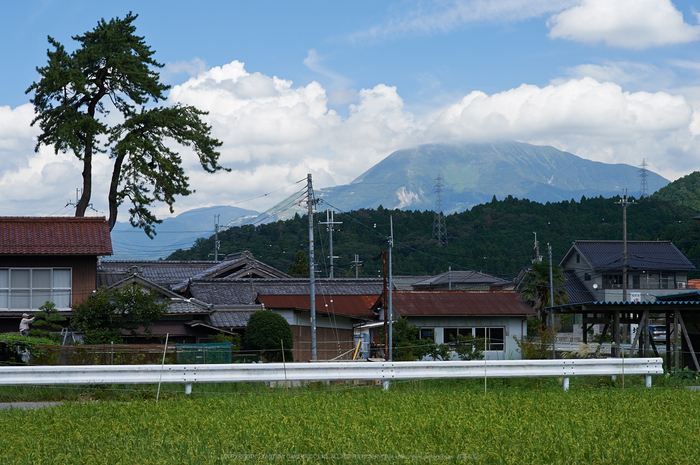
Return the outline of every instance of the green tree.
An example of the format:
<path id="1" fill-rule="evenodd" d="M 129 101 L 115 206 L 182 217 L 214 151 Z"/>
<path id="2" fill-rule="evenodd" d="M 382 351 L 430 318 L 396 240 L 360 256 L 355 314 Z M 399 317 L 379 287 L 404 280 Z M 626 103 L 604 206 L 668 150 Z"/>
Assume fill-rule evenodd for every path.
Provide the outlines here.
<path id="1" fill-rule="evenodd" d="M 305 254 L 302 250 L 298 250 L 295 255 L 294 262 L 289 265 L 287 273 L 288 274 L 294 277 L 299 277 L 301 278 L 310 276 L 310 267 L 307 258 Z"/>
<path id="2" fill-rule="evenodd" d="M 101 20 L 93 30 L 72 38 L 80 45 L 76 51 L 68 53 L 63 45 L 49 36 L 48 65 L 37 69 L 42 78 L 27 89 L 37 114 L 31 125 L 38 123 L 41 130 L 37 140 L 36 151 L 43 145 L 53 145 L 55 153 L 72 151 L 83 164 L 83 190 L 76 208 L 76 217 L 84 216 L 92 197 L 92 166 L 98 153 L 108 153 L 113 163 L 111 182 L 108 195 L 110 229 L 115 226 L 119 206 L 127 199 L 130 203 L 130 221 L 133 226 L 142 228 L 151 238 L 155 232 L 153 226 L 160 222 L 150 210 L 155 201 L 166 202 L 172 211 L 176 195 L 186 196 L 192 193 L 178 153 L 170 148 L 174 143 L 191 148 L 198 156 L 202 168 L 209 173 L 224 169 L 218 162 L 220 142 L 210 136 L 211 128 L 200 119 L 206 113 L 190 106 L 177 104 L 171 107 L 147 107 L 150 101 L 157 102 L 164 99 L 169 86 L 160 83 L 157 69 L 164 66 L 153 59 L 154 52 L 135 31 L 133 23 L 137 16 L 130 13 L 123 19 Z M 115 109 L 121 118 L 107 117 Z"/>
<path id="3" fill-rule="evenodd" d="M 262 310 L 254 313 L 250 318 L 247 324 L 244 337 L 244 344 L 247 349 L 258 351 L 269 362 L 293 361 L 293 334 L 289 323 L 279 314 L 269 310 Z M 282 355 L 282 346 L 284 346 L 284 359 Z"/>
<path id="4" fill-rule="evenodd" d="M 140 325 L 148 336 L 152 337 L 152 325 L 164 315 L 168 306 L 167 301 L 160 299 L 155 291 L 145 292 L 139 284 L 132 284 L 115 291 L 104 287 L 100 288 L 97 293 L 74 308 L 75 314 L 71 322 L 72 326 L 77 330 L 85 334 L 85 343 L 92 344 L 115 342 L 123 342 L 123 333 L 129 333 L 133 336 L 139 335 L 137 330 Z"/>
<path id="5" fill-rule="evenodd" d="M 31 326 L 30 333 L 31 337 L 43 337 L 51 339 L 56 342 L 60 342 L 60 335 L 59 334 L 63 327 L 63 323 L 67 321 L 67 318 L 60 314 L 53 302 L 48 301 L 39 308 L 39 312 L 34 315 L 35 321 Z"/>
<path id="6" fill-rule="evenodd" d="M 418 339 L 418 329 L 414 326 L 409 324 L 406 318 L 401 317 L 392 324 L 392 359 L 395 361 L 410 361 L 419 360 L 430 354 L 431 350 L 435 350 L 432 339 Z M 384 329 L 382 328 L 379 335 L 380 341 L 385 341 Z"/>
<path id="7" fill-rule="evenodd" d="M 535 262 L 531 266 L 523 280 L 523 286 L 520 292 L 521 296 L 531 307 L 537 311 L 541 322 L 542 328 L 546 328 L 546 315 L 545 308 L 554 305 L 562 305 L 568 302 L 568 296 L 564 286 L 564 277 L 562 268 L 557 265 L 552 265 L 552 286 L 550 286 L 550 271 L 549 264 L 545 262 Z M 553 289 L 554 303 L 551 302 L 552 294 L 549 289 Z"/>

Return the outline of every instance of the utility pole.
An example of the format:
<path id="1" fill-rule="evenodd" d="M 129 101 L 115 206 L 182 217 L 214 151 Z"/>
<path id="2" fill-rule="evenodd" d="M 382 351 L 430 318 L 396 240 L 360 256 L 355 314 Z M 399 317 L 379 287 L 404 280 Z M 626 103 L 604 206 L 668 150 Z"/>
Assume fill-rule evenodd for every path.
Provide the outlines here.
<path id="1" fill-rule="evenodd" d="M 214 249 L 215 247 L 214 254 L 215 262 L 218 262 L 218 253 L 220 245 L 220 242 L 218 236 L 219 229 L 220 225 L 219 226 L 220 215 L 215 215 L 215 236 Z"/>
<path id="2" fill-rule="evenodd" d="M 393 323 L 392 290 L 393 286 L 392 279 L 392 259 L 393 237 L 393 218 L 390 214 L 390 231 L 388 255 L 389 264 L 388 287 L 388 301 L 389 323 L 389 361 L 393 360 Z"/>
<path id="3" fill-rule="evenodd" d="M 554 296 L 553 281 L 552 258 L 552 251 L 551 246 L 548 242 L 547 247 L 548 247 L 549 265 L 549 276 L 550 298 L 550 307 L 554 307 Z M 553 332 L 554 330 L 554 317 L 553 308 L 550 311 L 550 327 Z M 555 344 L 553 344 L 552 351 L 552 359 L 556 358 Z"/>
<path id="4" fill-rule="evenodd" d="M 629 205 L 635 203 L 627 201 L 627 191 L 625 188 L 625 191 L 621 198 L 617 203 L 623 207 L 623 241 L 622 264 L 622 291 L 623 289 L 622 301 L 627 303 L 627 291 L 628 287 L 627 278 L 627 261 L 628 257 L 627 250 L 627 217 L 626 212 Z M 618 309 L 614 313 L 614 319 L 613 340 L 614 344 L 613 357 L 620 357 L 620 313 Z"/>
<path id="5" fill-rule="evenodd" d="M 359 278 L 359 267 L 363 265 L 362 264 L 363 262 L 359 260 L 359 255 L 355 253 L 355 258 L 353 262 L 351 262 L 351 266 L 355 268 L 355 278 Z"/>
<path id="6" fill-rule="evenodd" d="M 329 232 L 329 239 L 330 247 L 329 245 L 330 253 L 330 271 L 329 275 L 330 279 L 334 279 L 334 258 L 340 258 L 338 257 L 334 257 L 333 252 L 333 235 L 334 225 L 338 224 L 342 224 L 342 222 L 334 222 L 334 212 L 330 208 L 326 210 L 326 222 L 320 222 L 318 223 L 326 225 Z"/>
<path id="7" fill-rule="evenodd" d="M 312 182 L 312 174 L 307 174 L 307 196 L 308 212 L 309 234 L 309 257 L 310 279 L 310 308 L 311 330 L 311 361 L 317 361 L 316 333 L 316 322 L 315 299 L 315 270 L 314 261 L 313 216 L 313 208 L 314 204 Z"/>
<path id="8" fill-rule="evenodd" d="M 539 252 L 539 243 L 537 240 L 537 234 L 538 233 L 534 232 L 533 233 L 535 237 L 534 244 L 535 254 L 535 258 L 532 263 L 539 263 L 541 260 Z"/>

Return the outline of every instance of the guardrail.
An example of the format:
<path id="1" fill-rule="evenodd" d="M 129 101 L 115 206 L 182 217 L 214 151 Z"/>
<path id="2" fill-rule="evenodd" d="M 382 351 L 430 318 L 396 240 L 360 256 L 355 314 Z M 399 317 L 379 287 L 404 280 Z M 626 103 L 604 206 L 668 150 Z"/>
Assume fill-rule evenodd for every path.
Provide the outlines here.
<path id="1" fill-rule="evenodd" d="M 569 378 L 573 376 L 595 376 L 646 375 L 646 387 L 651 387 L 651 374 L 663 374 L 662 358 L 609 358 L 603 359 L 521 360 L 385 362 L 347 362 L 236 364 L 172 365 L 115 365 L 83 366 L 28 366 L 0 367 L 0 385 L 73 385 L 185 383 L 185 392 L 189 395 L 193 383 L 317 381 L 370 380 L 382 380 L 386 389 L 389 381 L 417 379 L 473 378 L 554 377 L 563 377 L 564 390 L 569 389 Z"/>

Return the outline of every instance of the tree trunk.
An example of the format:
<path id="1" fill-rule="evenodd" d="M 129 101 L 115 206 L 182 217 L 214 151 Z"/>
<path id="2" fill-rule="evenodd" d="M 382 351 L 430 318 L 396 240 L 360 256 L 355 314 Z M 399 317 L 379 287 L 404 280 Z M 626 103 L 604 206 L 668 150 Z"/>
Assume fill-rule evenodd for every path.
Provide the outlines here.
<path id="1" fill-rule="evenodd" d="M 84 217 L 87 209 L 90 204 L 91 194 L 92 164 L 92 145 L 88 143 L 85 148 L 85 153 L 83 159 L 83 171 L 82 175 L 83 179 L 83 185 L 82 194 L 76 206 L 76 210 L 75 217 Z"/>
<path id="2" fill-rule="evenodd" d="M 116 223 L 118 215 L 118 201 L 117 196 L 123 161 L 125 157 L 125 153 L 120 153 L 115 159 L 108 198 L 109 208 L 109 215 L 108 224 L 111 232 Z"/>

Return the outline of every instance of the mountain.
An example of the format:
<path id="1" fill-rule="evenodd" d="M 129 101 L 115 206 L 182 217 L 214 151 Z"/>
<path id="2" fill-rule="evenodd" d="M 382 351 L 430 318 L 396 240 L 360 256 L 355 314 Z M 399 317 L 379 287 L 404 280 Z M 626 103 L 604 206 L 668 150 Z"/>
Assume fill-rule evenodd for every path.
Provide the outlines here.
<path id="1" fill-rule="evenodd" d="M 442 176 L 442 210 L 446 213 L 460 212 L 492 200 L 494 196 L 500 199 L 510 196 L 542 203 L 601 196 L 608 197 L 619 195 L 627 187 L 630 196 L 638 196 L 640 183 L 639 168 L 623 164 L 609 164 L 587 160 L 551 147 L 509 141 L 484 144 L 445 145 L 441 144 L 424 145 L 416 148 L 396 151 L 374 166 L 349 184 L 316 190 L 316 196 L 329 205 L 343 211 L 382 206 L 389 209 L 434 210 L 436 205 L 436 179 Z M 668 184 L 668 180 L 647 170 L 648 191 L 653 192 Z"/>
<path id="2" fill-rule="evenodd" d="M 695 210 L 700 214 L 700 172 L 697 171 L 678 179 L 665 187 L 658 190 L 653 196 L 663 200 Z"/>
<path id="3" fill-rule="evenodd" d="M 234 226 L 240 223 L 243 218 L 257 216 L 259 212 L 228 206 L 215 206 L 190 210 L 172 218 L 165 218 L 161 224 L 156 226 L 156 235 L 154 239 L 150 239 L 141 229 L 132 227 L 129 222 L 117 222 L 111 234 L 114 254 L 106 260 L 155 260 L 166 257 L 178 249 L 186 249 L 192 246 L 195 240 L 202 237 L 211 237 L 215 232 L 215 224 L 218 216 L 220 225 Z"/>

